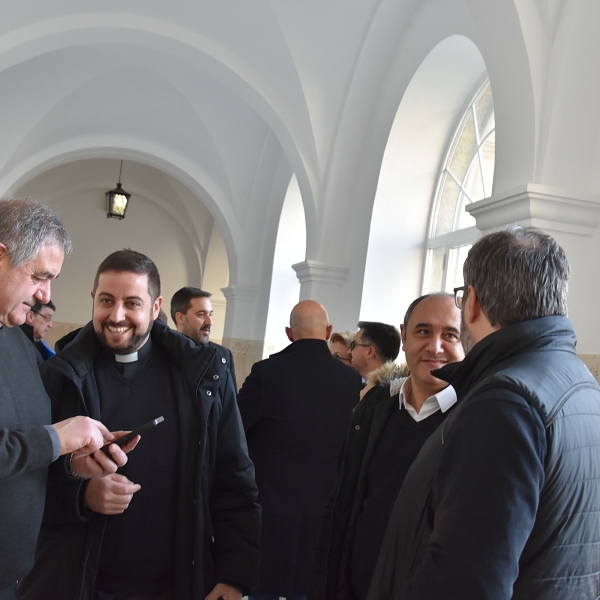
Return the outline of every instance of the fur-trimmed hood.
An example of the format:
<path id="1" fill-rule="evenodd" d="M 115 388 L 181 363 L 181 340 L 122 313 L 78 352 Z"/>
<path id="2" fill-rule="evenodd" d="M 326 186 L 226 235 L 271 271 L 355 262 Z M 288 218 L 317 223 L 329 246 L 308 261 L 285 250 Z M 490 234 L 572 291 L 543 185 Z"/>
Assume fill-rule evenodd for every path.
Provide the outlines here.
<path id="1" fill-rule="evenodd" d="M 385 386 L 390 384 L 393 380 L 409 376 L 410 372 L 406 364 L 404 363 L 400 365 L 392 361 L 388 361 L 381 366 L 370 373 L 367 378 L 367 385 L 372 386 Z"/>

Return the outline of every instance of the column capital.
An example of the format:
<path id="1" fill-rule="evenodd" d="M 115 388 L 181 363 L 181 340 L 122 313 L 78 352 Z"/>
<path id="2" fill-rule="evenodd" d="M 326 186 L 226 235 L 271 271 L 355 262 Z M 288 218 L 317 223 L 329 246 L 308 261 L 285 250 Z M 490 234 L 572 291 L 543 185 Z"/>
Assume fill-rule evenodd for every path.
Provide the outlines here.
<path id="1" fill-rule="evenodd" d="M 311 260 L 309 259 L 291 266 L 296 273 L 301 284 L 312 282 L 331 283 L 329 284 L 343 285 L 347 280 L 349 269 L 338 265 L 329 264 L 321 261 Z"/>
<path id="2" fill-rule="evenodd" d="M 258 291 L 256 287 L 252 286 L 231 285 L 221 289 L 227 301 L 232 300 L 252 300 L 256 299 Z"/>
<path id="3" fill-rule="evenodd" d="M 511 224 L 537 227 L 541 229 L 589 236 L 594 234 L 600 222 L 600 198 L 578 192 L 576 193 L 554 187 L 530 183 L 524 186 L 496 194 L 468 205 L 466 209 L 476 220 L 477 228 L 483 231 L 501 228 Z"/>

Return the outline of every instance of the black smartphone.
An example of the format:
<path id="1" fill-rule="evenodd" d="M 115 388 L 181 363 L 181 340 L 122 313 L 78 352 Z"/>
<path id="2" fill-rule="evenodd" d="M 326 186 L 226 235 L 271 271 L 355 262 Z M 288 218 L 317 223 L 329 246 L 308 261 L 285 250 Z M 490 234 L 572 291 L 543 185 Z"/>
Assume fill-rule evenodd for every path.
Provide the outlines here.
<path id="1" fill-rule="evenodd" d="M 130 440 L 134 437 L 151 428 L 158 425 L 164 421 L 164 417 L 162 416 L 151 421 L 146 423 L 127 434 L 116 440 L 111 442 L 100 449 L 109 456 L 110 456 L 108 449 L 111 444 L 115 444 L 121 446 Z"/>

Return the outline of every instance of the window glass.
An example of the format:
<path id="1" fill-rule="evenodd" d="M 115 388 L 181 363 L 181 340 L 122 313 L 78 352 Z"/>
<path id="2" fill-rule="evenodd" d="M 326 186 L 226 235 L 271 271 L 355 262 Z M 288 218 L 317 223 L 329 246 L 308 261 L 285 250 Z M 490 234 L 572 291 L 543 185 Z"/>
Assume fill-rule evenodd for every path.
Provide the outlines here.
<path id="1" fill-rule="evenodd" d="M 480 233 L 475 226 L 475 220 L 465 209 L 469 204 L 490 196 L 492 192 L 495 156 L 495 125 L 491 85 L 486 81 L 469 105 L 450 145 L 439 179 L 430 223 L 423 283 L 423 293 L 442 291 L 451 292 L 453 288 L 462 285 L 462 267 L 468 251 Z"/>

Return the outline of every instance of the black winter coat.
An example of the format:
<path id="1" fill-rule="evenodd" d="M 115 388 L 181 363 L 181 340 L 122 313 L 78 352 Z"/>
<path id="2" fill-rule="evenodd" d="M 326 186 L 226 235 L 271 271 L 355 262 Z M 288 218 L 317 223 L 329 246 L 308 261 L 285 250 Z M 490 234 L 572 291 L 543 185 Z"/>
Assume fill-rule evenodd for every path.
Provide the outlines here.
<path id="1" fill-rule="evenodd" d="M 368 596 L 369 600 L 463 600 L 476 599 L 595 600 L 600 594 L 600 388 L 583 363 L 575 355 L 575 333 L 567 317 L 551 316 L 519 323 L 494 332 L 475 345 L 464 361 L 433 372 L 436 376 L 450 382 L 457 390 L 458 404 L 444 424 L 427 441 L 406 478 L 395 505 Z"/>
<path id="2" fill-rule="evenodd" d="M 307 594 L 314 550 L 324 507 L 335 480 L 340 452 L 353 408 L 358 403 L 362 380 L 355 370 L 332 357 L 325 341 L 310 339 L 303 339 L 294 342 L 282 351 L 254 365 L 238 396 L 239 406 L 247 436 L 250 455 L 255 464 L 260 503 L 263 508 L 262 549 L 259 581 L 256 591 L 283 596 Z"/>
<path id="3" fill-rule="evenodd" d="M 202 600 L 216 582 L 233 584 L 247 594 L 256 584 L 259 558 L 260 508 L 256 503 L 257 491 L 228 367 L 215 357 L 215 349 L 198 346 L 189 339 L 175 332 L 159 321 L 155 321 L 151 334 L 153 343 L 161 346 L 172 360 L 173 378 L 178 405 L 180 455 L 176 552 L 176 599 L 181 600 Z M 106 517 L 96 513 L 90 518 L 82 508 L 85 483 L 65 479 L 63 461 L 58 461 L 50 474 L 44 519 L 37 547 L 34 569 L 20 584 L 20 600 L 38 599 L 89 600 L 92 596 Z M 93 364 L 100 347 L 90 322 L 71 344 L 41 367 L 42 378 L 52 402 L 53 422 L 81 414 L 100 419 L 98 394 L 94 374 Z"/>
<path id="4" fill-rule="evenodd" d="M 351 600 L 353 596 L 350 583 L 351 572 L 350 568 L 356 523 L 362 507 L 362 500 L 366 492 L 368 468 L 379 439 L 393 411 L 398 409 L 398 395 L 390 397 L 390 385 L 372 388 L 355 408 L 344 446 L 343 457 L 336 482 L 326 507 L 315 555 L 315 562 L 308 596 L 309 600 Z"/>

